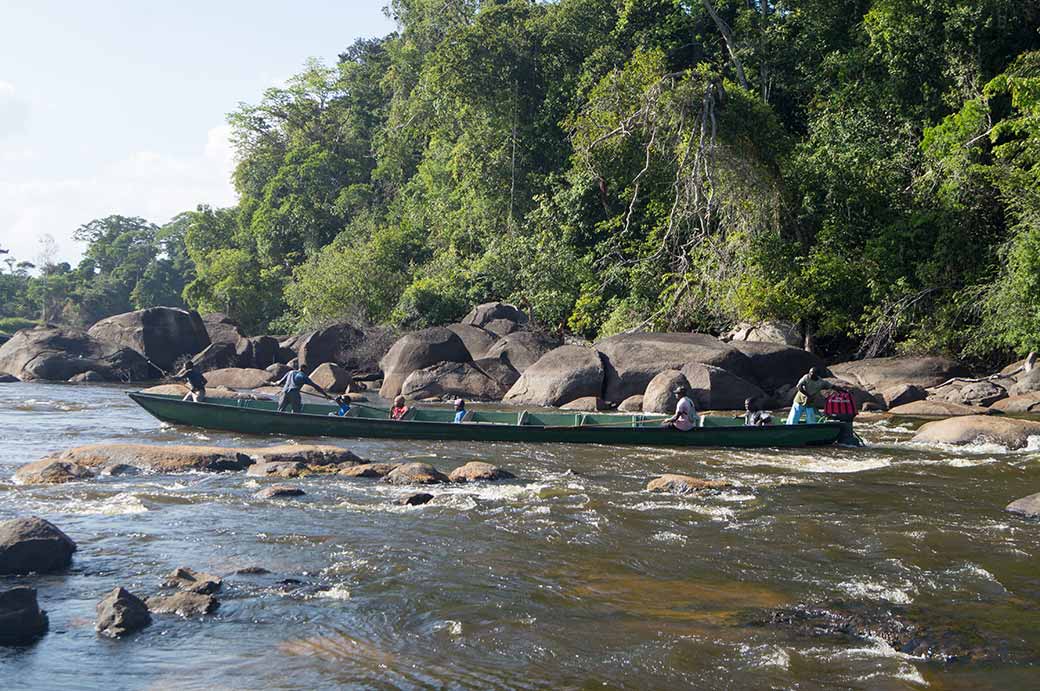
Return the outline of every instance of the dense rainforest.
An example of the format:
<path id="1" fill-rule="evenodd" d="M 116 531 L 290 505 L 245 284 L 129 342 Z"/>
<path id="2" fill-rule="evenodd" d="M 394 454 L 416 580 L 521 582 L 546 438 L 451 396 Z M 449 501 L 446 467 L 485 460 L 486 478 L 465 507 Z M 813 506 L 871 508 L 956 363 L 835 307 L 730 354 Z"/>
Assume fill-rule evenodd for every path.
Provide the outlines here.
<path id="1" fill-rule="evenodd" d="M 311 60 L 301 73 L 229 115 L 236 155 L 237 207 L 187 210 L 162 227 L 123 215 L 94 220 L 76 231 L 88 249 L 77 267 L 44 260 L 36 266 L 9 257 L 0 277 L 0 317 L 84 323 L 125 310 L 165 303 L 227 313 L 253 332 L 287 332 L 338 319 L 411 328 L 458 319 L 474 303 L 503 298 L 527 309 L 540 326 L 592 338 L 636 328 L 720 331 L 742 321 L 783 320 L 799 325 L 815 347 L 865 356 L 903 352 L 939 352 L 980 361 L 1040 348 L 1040 3 L 1017 0 L 508 0 L 392 0 L 387 10 L 398 24 L 395 34 L 354 42 L 332 66 Z"/>

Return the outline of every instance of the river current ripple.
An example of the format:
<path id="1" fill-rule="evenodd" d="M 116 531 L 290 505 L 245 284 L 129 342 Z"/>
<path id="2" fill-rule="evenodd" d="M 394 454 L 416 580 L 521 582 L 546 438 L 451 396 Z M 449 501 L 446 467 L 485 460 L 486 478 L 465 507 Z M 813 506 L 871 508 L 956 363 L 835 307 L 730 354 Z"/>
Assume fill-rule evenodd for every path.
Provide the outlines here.
<path id="1" fill-rule="evenodd" d="M 0 577 L 0 586 L 34 584 L 51 621 L 50 633 L 30 648 L 0 649 L 0 687 L 13 688 L 242 689 L 262 688 L 633 689 L 726 688 L 1023 688 L 1036 683 L 1037 671 L 1029 662 L 939 664 L 896 653 L 880 642 L 809 639 L 747 623 L 769 608 L 839 599 L 918 607 L 1023 650 L 1040 651 L 1040 524 L 1004 513 L 1008 501 L 1040 490 L 1040 455 L 984 446 L 959 450 L 911 445 L 910 430 L 879 422 L 858 427 L 872 445 L 865 449 L 773 450 L 687 450 L 566 445 L 478 444 L 328 440 L 373 461 L 426 460 L 446 471 L 470 460 L 486 460 L 516 473 L 517 482 L 433 489 L 451 498 L 434 506 L 402 507 L 395 501 L 411 491 L 361 479 L 314 477 L 297 481 L 308 494 L 296 500 L 260 500 L 252 496 L 265 483 L 241 473 L 121 476 L 51 487 L 16 486 L 10 479 L 17 466 L 70 446 L 105 441 L 259 446 L 285 442 L 161 426 L 114 387 L 19 384 L 0 386 L 0 519 L 34 513 L 53 521 L 80 545 L 67 574 L 25 578 Z M 157 615 L 151 627 L 119 641 L 98 638 L 93 630 L 94 608 L 101 596 L 119 584 L 140 595 L 156 593 L 163 575 L 180 565 L 226 576 L 218 613 L 199 620 Z M 649 478 L 664 471 L 735 482 L 735 490 L 712 496 L 651 495 L 642 490 Z M 261 567 L 271 574 L 235 574 L 246 567 Z"/>

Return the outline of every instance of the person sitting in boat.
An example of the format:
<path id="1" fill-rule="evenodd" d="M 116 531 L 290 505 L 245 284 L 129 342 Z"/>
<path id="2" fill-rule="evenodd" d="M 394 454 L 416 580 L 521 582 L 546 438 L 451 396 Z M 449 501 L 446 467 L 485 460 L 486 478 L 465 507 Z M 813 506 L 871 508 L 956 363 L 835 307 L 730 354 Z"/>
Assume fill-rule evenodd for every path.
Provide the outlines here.
<path id="1" fill-rule="evenodd" d="M 409 409 L 406 405 L 404 396 L 398 395 L 394 400 L 393 406 L 390 411 L 389 417 L 393 420 L 402 420 L 409 411 Z"/>
<path id="2" fill-rule="evenodd" d="M 823 390 L 834 390 L 838 388 L 821 378 L 819 368 L 813 367 L 799 381 L 796 386 L 796 391 L 791 410 L 787 419 L 787 425 L 799 424 L 804 413 L 807 424 L 816 423 L 818 414 L 817 408 L 820 395 Z"/>
<path id="3" fill-rule="evenodd" d="M 678 386 L 672 391 L 678 398 L 674 415 L 663 422 L 662 425 L 668 427 L 681 431 L 688 431 L 697 426 L 699 421 L 693 401 L 688 395 L 685 386 Z"/>
<path id="4" fill-rule="evenodd" d="M 182 400 L 186 401 L 191 400 L 195 402 L 201 402 L 205 400 L 206 393 L 205 388 L 208 381 L 201 372 L 195 369 L 193 361 L 188 360 L 177 377 L 184 380 L 188 387 L 189 391 Z"/>
<path id="5" fill-rule="evenodd" d="M 349 412 L 351 408 L 351 399 L 349 395 L 344 394 L 336 397 L 334 401 L 339 407 L 337 411 L 331 412 L 327 415 L 332 416 L 345 417 Z"/>
<path id="6" fill-rule="evenodd" d="M 760 426 L 772 424 L 772 416 L 770 412 L 761 410 L 754 398 L 747 398 L 745 401 L 745 415 L 743 416 L 745 426 Z"/>
<path id="7" fill-rule="evenodd" d="M 465 401 L 460 398 L 454 401 L 455 415 L 453 421 L 455 423 L 462 423 L 467 413 L 465 406 Z"/>
<path id="8" fill-rule="evenodd" d="M 294 413 L 300 413 L 302 409 L 302 401 L 301 390 L 304 385 L 309 385 L 327 399 L 332 400 L 328 393 L 311 379 L 302 367 L 288 372 L 280 379 L 272 383 L 283 388 L 278 400 L 278 412 L 285 412 L 288 408 Z"/>

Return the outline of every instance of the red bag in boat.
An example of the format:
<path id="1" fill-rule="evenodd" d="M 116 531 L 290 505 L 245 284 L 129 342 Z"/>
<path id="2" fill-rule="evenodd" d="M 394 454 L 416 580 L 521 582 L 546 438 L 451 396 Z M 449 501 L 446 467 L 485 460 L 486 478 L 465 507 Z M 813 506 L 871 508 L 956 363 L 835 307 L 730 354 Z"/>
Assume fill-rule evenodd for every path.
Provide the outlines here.
<path id="1" fill-rule="evenodd" d="M 844 391 L 834 391 L 826 400 L 824 408 L 824 416 L 840 419 L 855 417 L 857 412 L 854 400 L 850 392 Z"/>

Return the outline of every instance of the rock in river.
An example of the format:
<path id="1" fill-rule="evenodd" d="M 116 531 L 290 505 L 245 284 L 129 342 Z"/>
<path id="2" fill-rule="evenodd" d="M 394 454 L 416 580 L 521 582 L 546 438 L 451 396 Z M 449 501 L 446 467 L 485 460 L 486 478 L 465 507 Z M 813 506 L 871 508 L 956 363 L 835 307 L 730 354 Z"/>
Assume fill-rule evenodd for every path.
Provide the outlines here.
<path id="1" fill-rule="evenodd" d="M 665 474 L 649 481 L 645 490 L 652 492 L 667 492 L 679 494 L 686 494 L 702 490 L 715 490 L 731 487 L 730 483 L 723 481 L 706 480 L 686 475 L 676 474 Z"/>
<path id="2" fill-rule="evenodd" d="M 274 461 L 268 462 L 262 461 L 249 466 L 246 473 L 251 476 L 264 477 L 295 478 L 304 476 L 310 472 L 310 468 L 304 463 L 288 461 Z"/>
<path id="3" fill-rule="evenodd" d="M 0 646 L 20 646 L 27 645 L 42 636 L 48 629 L 48 618 L 45 611 L 39 608 L 36 589 L 24 585 L 0 591 Z"/>
<path id="4" fill-rule="evenodd" d="M 1031 413 L 1040 411 L 1040 392 L 1029 393 L 1005 398 L 994 403 L 990 409 L 1004 413 Z"/>
<path id="5" fill-rule="evenodd" d="M 73 481 L 87 480 L 92 478 L 96 475 L 92 470 L 73 462 L 50 459 L 44 459 L 22 465 L 15 472 L 13 478 L 17 484 L 60 484 Z"/>
<path id="6" fill-rule="evenodd" d="M 384 477 L 384 482 L 397 485 L 424 484 L 432 484 L 445 483 L 449 481 L 448 477 L 428 463 L 414 462 L 400 465 Z"/>
<path id="7" fill-rule="evenodd" d="M 272 485 L 261 490 L 255 493 L 255 497 L 263 499 L 279 498 L 303 496 L 306 494 L 301 488 L 289 485 Z"/>
<path id="8" fill-rule="evenodd" d="M 460 483 L 478 481 L 493 481 L 511 479 L 515 479 L 515 475 L 488 463 L 477 461 L 471 461 L 451 471 L 448 477 L 451 482 Z"/>
<path id="9" fill-rule="evenodd" d="M 270 447 L 243 449 L 241 450 L 256 462 L 297 462 L 312 466 L 350 465 L 363 463 L 362 459 L 349 450 L 340 447 L 329 445 L 284 444 Z"/>
<path id="10" fill-rule="evenodd" d="M 203 320 L 197 312 L 167 307 L 154 307 L 112 316 L 97 322 L 87 331 L 90 336 L 100 341 L 118 347 L 128 348 L 140 353 L 164 370 L 172 369 L 179 358 L 195 355 L 210 345 L 210 338 Z"/>
<path id="11" fill-rule="evenodd" d="M 927 423 L 918 430 L 912 441 L 916 442 L 961 445 L 980 443 L 996 443 L 1013 450 L 1027 447 L 1031 437 L 1040 435 L 1040 422 L 993 416 L 976 415 L 951 418 Z"/>
<path id="12" fill-rule="evenodd" d="M 212 594 L 218 592 L 222 586 L 222 580 L 219 576 L 195 571 L 188 567 L 178 567 L 166 577 L 163 583 L 163 587 L 174 587 L 186 591 L 204 594 Z"/>
<path id="13" fill-rule="evenodd" d="M 402 464 L 397 463 L 364 463 L 340 469 L 337 474 L 341 476 L 350 477 L 379 478 L 385 477 Z"/>
<path id="14" fill-rule="evenodd" d="M 431 494 L 421 492 L 408 495 L 399 499 L 397 503 L 401 505 L 412 506 L 422 505 L 430 502 L 435 497 Z"/>
<path id="15" fill-rule="evenodd" d="M 940 417 L 977 416 L 981 412 L 978 408 L 939 400 L 920 400 L 890 408 L 888 412 L 892 415 L 910 417 Z"/>
<path id="16" fill-rule="evenodd" d="M 242 368 L 233 367 L 206 371 L 205 376 L 208 382 L 207 387 L 225 387 L 233 389 L 253 389 L 263 387 L 271 381 L 271 374 L 264 369 Z"/>
<path id="17" fill-rule="evenodd" d="M 197 446 L 171 446 L 136 444 L 102 444 L 76 447 L 43 459 L 65 461 L 89 468 L 93 468 L 115 463 L 120 463 L 158 472 L 195 471 L 218 471 L 243 470 L 254 462 L 247 453 L 228 448 Z"/>
<path id="18" fill-rule="evenodd" d="M 446 362 L 416 370 L 409 374 L 401 386 L 401 394 L 412 399 L 422 400 L 431 398 L 456 397 L 479 400 L 500 400 L 518 378 L 519 374 L 505 360 L 494 358 L 487 358 L 472 362 Z"/>
<path id="19" fill-rule="evenodd" d="M 673 413 L 679 398 L 674 391 L 679 388 L 686 390 L 690 387 L 685 375 L 679 370 L 669 369 L 660 372 L 652 378 L 645 390 L 642 401 L 642 411 L 648 413 Z"/>
<path id="20" fill-rule="evenodd" d="M 773 392 L 785 385 L 793 385 L 813 367 L 826 369 L 823 361 L 816 355 L 800 348 L 774 343 L 755 342 L 734 340 L 729 345 L 745 355 L 749 360 L 753 376 L 749 381 L 756 383 L 767 392 Z"/>
<path id="21" fill-rule="evenodd" d="M 18 518 L 0 522 L 0 574 L 48 573 L 65 569 L 70 564 L 72 554 L 77 548 L 76 544 L 58 528 L 46 520 L 34 516 L 26 518 Z"/>
<path id="22" fill-rule="evenodd" d="M 0 347 L 0 371 L 14 376 L 23 381 L 39 380 L 66 381 L 76 375 L 89 371 L 99 372 L 109 381 L 150 379 L 157 375 L 141 354 L 131 349 L 100 341 L 81 330 L 48 326 L 42 326 L 31 329 L 24 329 L 17 332 Z"/>
<path id="23" fill-rule="evenodd" d="M 834 375 L 872 391 L 885 389 L 894 385 L 911 384 L 923 387 L 937 386 L 951 377 L 966 376 L 967 370 L 959 363 L 951 359 L 939 357 L 884 357 L 845 362 L 830 366 L 830 370 Z"/>
<path id="24" fill-rule="evenodd" d="M 211 613 L 220 607 L 217 599 L 211 595 L 184 591 L 180 591 L 172 595 L 159 595 L 148 598 L 146 602 L 149 610 L 158 614 L 177 614 L 183 617 L 199 616 Z"/>
<path id="25" fill-rule="evenodd" d="M 115 638 L 141 629 L 151 624 L 151 617 L 147 606 L 143 601 L 122 587 L 117 587 L 98 603 L 96 608 L 97 616 L 95 628 L 99 634 Z"/>
<path id="26" fill-rule="evenodd" d="M 644 395 L 635 395 L 627 398 L 618 405 L 618 412 L 624 412 L 637 413 L 643 411 Z"/>
<path id="27" fill-rule="evenodd" d="M 561 344 L 559 339 L 542 333 L 531 331 L 518 331 L 507 335 L 503 337 L 487 350 L 485 357 L 492 358 L 497 358 L 501 357 L 520 373 L 524 371 L 540 359 L 543 355 Z"/>
<path id="28" fill-rule="evenodd" d="M 607 402 L 597 396 L 588 396 L 572 400 L 560 406 L 562 409 L 575 411 L 594 412 L 608 410 L 610 407 Z"/>
<path id="29" fill-rule="evenodd" d="M 546 406 L 557 406 L 578 398 L 601 395 L 604 377 L 604 368 L 599 351 L 579 346 L 565 345 L 548 352 L 523 372 L 503 398 L 505 402 L 517 405 Z"/>
<path id="30" fill-rule="evenodd" d="M 1011 512 L 1020 514 L 1031 517 L 1040 517 L 1040 493 L 1036 493 L 1013 501 L 1007 505 L 1006 510 Z"/>
<path id="31" fill-rule="evenodd" d="M 352 376 L 350 372 L 337 364 L 327 362 L 318 366 L 310 375 L 312 380 L 326 391 L 330 393 L 342 393 L 348 390 L 352 381 Z"/>

